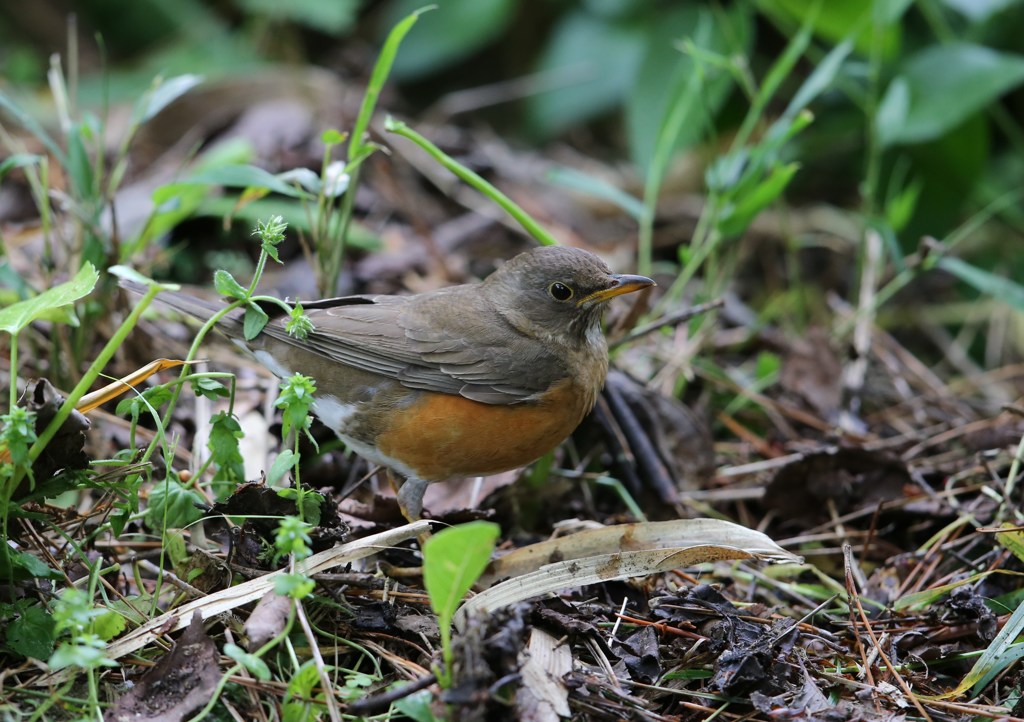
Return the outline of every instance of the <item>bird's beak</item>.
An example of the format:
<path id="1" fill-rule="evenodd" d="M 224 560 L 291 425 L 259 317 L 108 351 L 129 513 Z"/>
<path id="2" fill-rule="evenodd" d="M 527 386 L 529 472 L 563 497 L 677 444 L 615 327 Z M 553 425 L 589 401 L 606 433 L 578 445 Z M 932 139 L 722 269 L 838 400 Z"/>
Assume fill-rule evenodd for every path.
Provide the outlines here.
<path id="1" fill-rule="evenodd" d="M 591 293 L 577 302 L 577 306 L 604 302 L 614 297 L 657 285 L 654 281 L 646 276 L 623 274 L 611 274 L 609 278 L 610 284 L 607 288 Z"/>

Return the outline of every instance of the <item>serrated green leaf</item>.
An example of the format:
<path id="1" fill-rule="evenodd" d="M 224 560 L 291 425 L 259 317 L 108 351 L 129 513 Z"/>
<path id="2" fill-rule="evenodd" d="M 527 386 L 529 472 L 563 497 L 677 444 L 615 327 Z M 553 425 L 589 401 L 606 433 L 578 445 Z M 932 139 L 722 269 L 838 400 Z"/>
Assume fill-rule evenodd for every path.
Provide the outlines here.
<path id="1" fill-rule="evenodd" d="M 239 441 L 244 435 L 238 420 L 225 412 L 220 412 L 211 419 L 211 427 L 209 439 L 207 445 L 211 452 L 211 460 L 217 467 L 215 480 L 221 482 L 225 481 L 238 482 L 244 480 L 244 464 L 239 447 Z"/>
<path id="2" fill-rule="evenodd" d="M 0 579 L 12 578 L 16 580 L 21 580 L 29 578 L 52 579 L 59 579 L 64 576 L 58 571 L 51 568 L 44 562 L 29 552 L 11 549 L 8 544 L 3 544 L 0 550 Z"/>
<path id="3" fill-rule="evenodd" d="M 73 279 L 41 293 L 33 298 L 18 302 L 0 310 L 0 330 L 13 334 L 17 334 L 35 320 L 42 318 L 48 313 L 69 305 L 89 294 L 97 283 L 99 276 L 92 264 L 86 262 Z"/>
<path id="4" fill-rule="evenodd" d="M 315 587 L 315 582 L 311 579 L 300 574 L 285 574 L 277 577 L 274 582 L 274 592 L 282 596 L 286 596 L 296 600 L 300 600 L 310 595 Z"/>
<path id="5" fill-rule="evenodd" d="M 126 621 L 124 617 L 116 611 L 107 610 L 102 613 L 97 615 L 93 620 L 92 627 L 93 632 L 104 641 L 109 641 L 125 630 L 126 626 Z"/>
<path id="6" fill-rule="evenodd" d="M 21 611 L 18 618 L 10 622 L 7 628 L 7 646 L 16 653 L 24 657 L 42 660 L 46 660 L 52 654 L 55 635 L 55 626 L 52 616 L 39 606 L 32 606 Z"/>
<path id="7" fill-rule="evenodd" d="M 203 517 L 202 513 L 196 505 L 205 503 L 204 499 L 195 491 L 184 486 L 175 480 L 169 479 L 155 485 L 150 493 L 148 506 L 144 518 L 148 527 L 155 530 L 166 528 L 183 528 Z"/>

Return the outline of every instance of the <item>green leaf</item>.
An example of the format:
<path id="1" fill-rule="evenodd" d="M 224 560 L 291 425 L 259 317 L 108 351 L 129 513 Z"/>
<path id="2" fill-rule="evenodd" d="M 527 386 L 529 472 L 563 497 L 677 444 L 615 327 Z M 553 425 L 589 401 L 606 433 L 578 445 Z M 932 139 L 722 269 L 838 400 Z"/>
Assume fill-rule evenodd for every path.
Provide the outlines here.
<path id="1" fill-rule="evenodd" d="M 972 23 L 982 23 L 986 21 L 992 16 L 1014 5 L 1018 4 L 1018 0 L 942 0 L 946 6 L 959 12 Z"/>
<path id="2" fill-rule="evenodd" d="M 112 600 L 109 605 L 109 609 L 136 625 L 142 625 L 162 611 L 158 600 L 148 593 L 143 593 Z M 177 534 L 181 538 L 180 533 L 172 532 L 167 535 Z"/>
<path id="3" fill-rule="evenodd" d="M 296 466 L 299 457 L 291 449 L 285 449 L 276 457 L 267 474 L 266 482 L 268 486 L 275 486 Z"/>
<path id="4" fill-rule="evenodd" d="M 0 90 L 0 111 L 4 111 L 12 120 L 26 130 L 44 145 L 51 155 L 55 157 L 62 166 L 67 166 L 67 158 L 62 150 L 41 124 L 20 106 L 7 94 Z"/>
<path id="5" fill-rule="evenodd" d="M 812 28 L 815 35 L 835 45 L 845 40 L 853 33 L 855 49 L 860 53 L 867 56 L 876 44 L 883 58 L 892 57 L 899 49 L 901 38 L 901 27 L 898 21 L 908 4 L 908 0 L 877 0 L 872 4 L 861 0 L 762 0 L 757 0 L 757 7 L 780 26 L 785 34 L 796 24 L 803 24 L 816 7 L 821 9 L 812 18 Z M 882 10 L 883 16 L 877 30 L 869 22 L 873 4 L 877 6 Z"/>
<path id="6" fill-rule="evenodd" d="M 642 201 L 610 183 L 604 179 L 569 167 L 555 166 L 547 170 L 545 174 L 545 180 L 555 185 L 570 189 L 613 204 L 628 214 L 636 220 L 640 220 L 644 212 Z"/>
<path id="7" fill-rule="evenodd" d="M 446 529 L 432 536 L 423 546 L 423 573 L 424 583 L 433 609 L 438 616 L 440 627 L 448 628 L 455 613 L 464 596 L 483 572 L 489 562 L 500 532 L 498 525 L 483 521 L 476 521 Z"/>
<path id="8" fill-rule="evenodd" d="M 964 43 L 928 46 L 905 63 L 901 73 L 893 79 L 879 106 L 876 122 L 879 139 L 885 146 L 900 143 L 918 143 L 938 138 L 954 128 L 1004 94 L 1024 82 L 1024 56 L 996 51 L 986 47 Z"/>
<path id="9" fill-rule="evenodd" d="M 759 353 L 756 360 L 755 377 L 758 381 L 765 381 L 773 379 L 777 376 L 781 368 L 781 360 L 778 354 L 766 351 Z"/>
<path id="10" fill-rule="evenodd" d="M 824 92 L 833 87 L 836 78 L 841 68 L 853 49 L 852 41 L 846 40 L 834 48 L 821 60 L 794 95 L 783 114 L 782 119 L 791 121 L 794 117 Z"/>
<path id="11" fill-rule="evenodd" d="M 289 335 L 301 340 L 305 340 L 315 329 L 313 322 L 305 313 L 301 303 L 296 303 L 293 307 L 286 325 L 286 331 Z"/>
<path id="12" fill-rule="evenodd" d="M 241 665 L 256 677 L 262 681 L 269 681 L 271 677 L 270 669 L 264 661 L 255 655 L 249 653 L 236 645 L 228 642 L 224 647 L 224 654 L 232 659 Z"/>
<path id="13" fill-rule="evenodd" d="M 305 662 L 300 666 L 298 671 L 293 674 L 290 679 L 284 696 L 282 701 L 287 702 L 294 697 L 307 698 L 313 698 L 313 691 L 320 682 L 319 674 L 315 660 L 311 659 Z"/>
<path id="14" fill-rule="evenodd" d="M 361 4 L 360 0 L 291 0 L 284 2 L 277 0 L 241 0 L 241 4 L 250 16 L 265 17 L 275 21 L 288 21 L 303 25 L 318 32 L 338 36 L 350 30 L 354 23 Z"/>
<path id="15" fill-rule="evenodd" d="M 710 128 L 712 119 L 725 103 L 734 84 L 732 75 L 688 53 L 679 52 L 678 43 L 684 38 L 701 50 L 724 57 L 744 55 L 750 50 L 753 22 L 748 6 L 741 3 L 720 13 L 692 4 L 669 6 L 649 14 L 644 57 L 630 86 L 625 110 L 630 153 L 633 161 L 646 175 L 654 157 L 664 122 L 674 105 L 683 104 L 679 128 L 671 149 L 673 153 L 694 144 Z"/>
<path id="16" fill-rule="evenodd" d="M 124 617 L 115 611 L 107 610 L 93 618 L 92 627 L 93 632 L 104 641 L 109 641 L 126 629 L 126 621 Z"/>
<path id="17" fill-rule="evenodd" d="M 741 195 L 732 207 L 724 211 L 719 220 L 719 231 L 727 237 L 740 235 L 762 210 L 779 198 L 799 168 L 797 162 L 772 168 L 767 178 L 760 182 L 750 191 Z"/>
<path id="18" fill-rule="evenodd" d="M 530 98 L 527 105 L 528 121 L 531 130 L 542 139 L 556 136 L 572 126 L 589 120 L 616 107 L 633 87 L 648 45 L 647 25 L 641 22 L 596 17 L 581 9 L 568 11 L 558 22 L 541 56 L 538 70 L 562 85 L 557 92 L 538 93 Z"/>
<path id="19" fill-rule="evenodd" d="M 304 490 L 302 494 L 302 519 L 313 527 L 320 525 L 321 515 L 321 509 L 325 499 L 320 493 Z M 277 491 L 278 495 L 283 498 L 294 501 L 298 498 L 299 494 L 298 489 L 292 488 L 282 488 Z"/>
<path id="20" fill-rule="evenodd" d="M 256 166 L 237 164 L 233 165 L 223 165 L 202 170 L 186 179 L 188 183 L 225 186 L 225 187 L 262 189 L 297 198 L 309 198 L 309 194 L 282 180 L 270 173 Z"/>
<path id="21" fill-rule="evenodd" d="M 404 81 L 417 79 L 449 66 L 488 45 L 505 31 L 514 16 L 516 0 L 444 0 L 435 11 L 421 17 L 419 31 L 404 40 L 401 53 L 394 59 L 393 76 Z M 399 0 L 390 4 L 383 20 L 384 27 L 390 27 L 425 4 L 423 0 Z"/>
<path id="22" fill-rule="evenodd" d="M 304 167 L 287 170 L 277 175 L 280 180 L 289 183 L 297 184 L 311 194 L 317 194 L 323 189 L 323 182 L 319 175 L 309 169 Z"/>
<path id="23" fill-rule="evenodd" d="M 994 274 L 969 264 L 958 258 L 949 256 L 943 256 L 936 261 L 936 267 L 943 269 L 979 291 L 1011 305 L 1019 311 L 1024 311 L 1024 286 L 1008 278 Z"/>
<path id="24" fill-rule="evenodd" d="M 402 697 L 393 704 L 394 709 L 416 722 L 441 722 L 432 711 L 433 696 L 430 690 L 421 690 L 413 694 Z"/>
<path id="25" fill-rule="evenodd" d="M 286 596 L 296 600 L 300 600 L 310 595 L 315 587 L 315 582 L 304 575 L 298 574 L 283 574 L 274 579 L 274 592 L 282 596 Z"/>
<path id="26" fill-rule="evenodd" d="M 243 334 L 246 340 L 250 341 L 260 334 L 260 333 L 269 321 L 269 317 L 265 311 L 254 303 L 249 303 L 246 307 L 243 324 Z"/>
<path id="27" fill-rule="evenodd" d="M 248 290 L 238 283 L 228 271 L 221 269 L 217 269 L 214 275 L 214 286 L 218 293 L 227 297 L 240 300 L 248 297 Z"/>
<path id="28" fill-rule="evenodd" d="M 5 543 L 0 548 L 0 580 L 8 579 L 21 580 L 29 578 L 52 579 L 59 579 L 64 577 L 59 571 L 52 569 L 44 562 L 29 552 L 15 550 Z"/>
<path id="29" fill-rule="evenodd" d="M 244 478 L 244 462 L 239 449 L 239 441 L 244 435 L 238 420 L 226 412 L 220 412 L 211 419 L 210 435 L 207 445 L 211 452 L 211 461 L 217 465 L 216 481 L 241 482 Z"/>
<path id="30" fill-rule="evenodd" d="M 943 694 L 940 698 L 947 699 L 960 696 L 973 687 L 972 695 L 977 695 L 981 689 L 999 673 L 1024 655 L 1024 643 L 1013 643 L 1024 631 L 1024 605 L 1020 605 L 1010 616 L 1002 628 L 957 687 Z"/>
<path id="31" fill-rule="evenodd" d="M 18 333 L 34 321 L 44 318 L 56 311 L 68 306 L 91 292 L 97 283 L 99 276 L 92 264 L 86 262 L 73 279 L 41 293 L 33 298 L 18 302 L 0 310 L 0 329 L 13 335 Z"/>
<path id="32" fill-rule="evenodd" d="M 117 666 L 116 662 L 107 658 L 102 648 L 89 645 L 80 645 L 65 642 L 61 644 L 48 661 L 48 666 L 53 670 L 58 670 L 67 667 L 78 667 L 84 669 L 90 669 L 101 666 Z"/>
<path id="33" fill-rule="evenodd" d="M 75 124 L 70 128 L 67 135 L 68 155 L 67 172 L 76 196 L 83 199 L 92 199 L 96 197 L 97 193 L 91 158 L 86 148 L 85 140 L 92 135 L 92 128 L 84 121 Z"/>
<path id="34" fill-rule="evenodd" d="M 324 131 L 321 136 L 321 143 L 328 147 L 341 144 L 346 141 L 348 137 L 347 133 L 342 132 L 336 129 L 331 128 Z"/>
<path id="35" fill-rule="evenodd" d="M 155 485 L 150 493 L 148 506 L 144 518 L 148 527 L 155 530 L 166 528 L 183 528 L 203 517 L 198 505 L 206 502 L 196 491 L 185 487 L 176 480 L 168 479 Z"/>
<path id="36" fill-rule="evenodd" d="M 34 606 L 21 610 L 19 618 L 10 622 L 7 628 L 7 646 L 16 653 L 24 657 L 42 660 L 49 658 L 53 651 L 55 635 L 55 625 L 52 616 L 39 606 Z"/>
<path id="37" fill-rule="evenodd" d="M 316 388 L 315 381 L 311 378 L 297 373 L 280 383 L 281 392 L 274 406 L 283 409 L 282 420 L 282 432 L 284 436 L 289 435 L 293 429 L 302 429 L 307 428 L 309 411 L 314 399 Z"/>
<path id="38" fill-rule="evenodd" d="M 122 399 L 117 405 L 115 413 L 120 416 L 130 413 L 133 419 L 137 420 L 142 412 L 155 411 L 168 402 L 173 395 L 173 391 L 169 386 L 161 385 L 146 390 L 140 395 L 135 395 Z"/>
<path id="39" fill-rule="evenodd" d="M 0 447 L 5 448 L 10 461 L 16 466 L 30 464 L 29 455 L 30 447 L 37 441 L 36 426 L 36 413 L 23 407 L 13 407 L 10 413 L 0 416 Z"/>
<path id="40" fill-rule="evenodd" d="M 13 169 L 39 164 L 44 158 L 38 155 L 25 153 L 17 153 L 9 156 L 0 163 L 0 180 L 8 172 Z"/>
<path id="41" fill-rule="evenodd" d="M 167 106 L 204 81 L 203 76 L 194 74 L 184 74 L 164 80 L 158 78 L 151 89 L 144 94 L 134 109 L 133 115 L 136 122 L 144 123 L 156 115 Z"/>
<path id="42" fill-rule="evenodd" d="M 184 564 L 188 559 L 187 546 L 182 533 L 178 531 L 169 531 L 164 537 L 164 548 L 173 566 L 178 566 Z"/>
<path id="43" fill-rule="evenodd" d="M 376 61 L 351 133 L 347 150 L 350 158 L 361 154 L 366 144 L 365 137 L 381 91 L 391 72 L 400 46 L 408 33 L 426 11 L 436 9 L 436 5 L 419 8 L 396 24 L 389 32 Z"/>
<path id="44" fill-rule="evenodd" d="M 230 398 L 230 392 L 227 387 L 216 379 L 202 376 L 192 380 L 192 388 L 194 393 L 198 396 L 211 400 L 215 400 L 219 398 Z"/>

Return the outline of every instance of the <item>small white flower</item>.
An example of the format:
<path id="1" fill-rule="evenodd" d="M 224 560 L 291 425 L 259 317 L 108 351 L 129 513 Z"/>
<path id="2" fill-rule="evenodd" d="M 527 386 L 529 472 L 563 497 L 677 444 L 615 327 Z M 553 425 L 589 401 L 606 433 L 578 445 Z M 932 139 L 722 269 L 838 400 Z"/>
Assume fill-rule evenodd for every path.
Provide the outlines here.
<path id="1" fill-rule="evenodd" d="M 346 190 L 350 181 L 350 176 L 345 171 L 345 163 L 341 161 L 334 161 L 327 166 L 324 175 L 324 192 L 327 197 L 336 198 L 342 195 Z"/>

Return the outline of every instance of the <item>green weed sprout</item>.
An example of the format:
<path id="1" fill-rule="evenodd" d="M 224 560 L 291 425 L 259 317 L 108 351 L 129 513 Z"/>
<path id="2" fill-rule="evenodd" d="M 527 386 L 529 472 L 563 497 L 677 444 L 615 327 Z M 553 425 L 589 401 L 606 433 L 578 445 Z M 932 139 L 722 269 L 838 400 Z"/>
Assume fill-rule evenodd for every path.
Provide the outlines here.
<path id="1" fill-rule="evenodd" d="M 423 571 L 424 583 L 433 609 L 438 618 L 442 651 L 443 669 L 438 670 L 437 674 L 440 685 L 446 688 L 452 683 L 453 652 L 451 638 L 451 626 L 454 615 L 463 598 L 483 572 L 489 562 L 500 533 L 499 526 L 491 522 L 477 521 L 446 529 L 432 536 L 423 546 Z"/>

